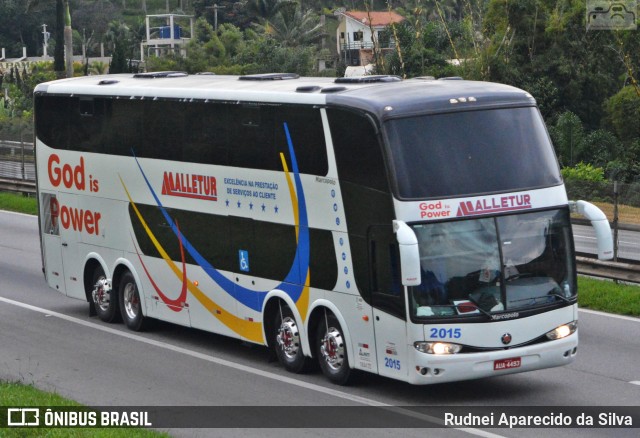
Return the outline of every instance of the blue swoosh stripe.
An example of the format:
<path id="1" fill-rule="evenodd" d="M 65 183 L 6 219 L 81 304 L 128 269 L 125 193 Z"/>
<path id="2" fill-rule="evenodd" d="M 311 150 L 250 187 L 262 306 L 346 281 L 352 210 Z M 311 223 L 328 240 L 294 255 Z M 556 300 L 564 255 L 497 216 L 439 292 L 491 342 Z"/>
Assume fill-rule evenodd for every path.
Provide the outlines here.
<path id="1" fill-rule="evenodd" d="M 298 245 L 293 263 L 287 276 L 276 288 L 281 290 L 291 297 L 293 301 L 297 302 L 305 286 L 300 284 L 305 282 L 300 280 L 305 278 L 309 267 L 310 259 L 310 246 L 306 202 L 300 176 L 297 162 L 288 127 L 285 121 L 284 127 L 290 155 L 296 188 L 299 214 L 299 230 Z M 211 279 L 215 282 L 227 293 L 244 305 L 256 311 L 261 311 L 264 300 L 268 291 L 255 291 L 239 285 L 228 279 L 210 264 L 197 250 L 186 237 L 182 234 L 183 246 L 191 256 L 203 269 Z M 134 153 L 135 160 L 150 191 L 165 219 L 176 236 L 179 236 L 180 232 L 159 199 Z"/>

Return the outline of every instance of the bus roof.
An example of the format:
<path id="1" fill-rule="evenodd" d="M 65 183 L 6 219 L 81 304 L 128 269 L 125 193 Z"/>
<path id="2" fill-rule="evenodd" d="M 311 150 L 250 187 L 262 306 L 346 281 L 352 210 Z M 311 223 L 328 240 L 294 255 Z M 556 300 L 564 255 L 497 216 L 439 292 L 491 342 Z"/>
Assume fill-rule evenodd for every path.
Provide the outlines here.
<path id="1" fill-rule="evenodd" d="M 506 85 L 487 82 L 467 81 L 456 78 L 419 78 L 403 80 L 393 76 L 367 76 L 348 78 L 306 77 L 278 73 L 242 76 L 228 76 L 204 74 L 189 75 L 178 72 L 160 72 L 160 73 L 89 76 L 59 80 L 38 85 L 35 92 L 60 95 L 93 96 L 136 99 L 155 99 L 219 100 L 237 102 L 291 103 L 351 107 L 377 114 L 380 118 L 401 117 L 409 115 L 508 106 L 533 106 L 536 102 L 528 92 Z"/>

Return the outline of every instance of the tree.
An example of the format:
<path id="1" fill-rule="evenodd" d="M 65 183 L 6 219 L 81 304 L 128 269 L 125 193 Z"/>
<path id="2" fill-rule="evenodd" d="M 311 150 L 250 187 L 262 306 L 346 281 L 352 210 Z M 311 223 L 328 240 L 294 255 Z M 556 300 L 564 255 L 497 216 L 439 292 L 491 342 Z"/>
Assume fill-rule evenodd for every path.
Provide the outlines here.
<path id="1" fill-rule="evenodd" d="M 292 0 L 246 0 L 245 7 L 248 14 L 263 20 L 269 20 L 276 16 L 284 8 L 290 7 L 298 3 Z"/>
<path id="2" fill-rule="evenodd" d="M 559 116 L 556 125 L 550 129 L 550 133 L 553 140 L 556 152 L 561 165 L 571 167 L 578 162 L 577 158 L 582 147 L 585 135 L 584 128 L 580 119 L 577 115 L 568 111 Z"/>
<path id="3" fill-rule="evenodd" d="M 631 86 L 627 86 L 605 101 L 605 106 L 606 116 L 603 121 L 605 126 L 614 131 L 621 140 L 626 143 L 630 143 L 640 138 L 640 97 L 636 92 L 635 88 Z"/>
<path id="4" fill-rule="evenodd" d="M 55 37 L 54 60 L 54 70 L 59 78 L 63 77 L 65 69 L 64 56 L 64 22 L 65 12 L 63 0 L 56 0 L 56 20 Z"/>
<path id="5" fill-rule="evenodd" d="M 310 44 L 319 41 L 324 35 L 324 30 L 318 16 L 310 9 L 303 12 L 297 3 L 289 2 L 285 4 L 281 2 L 283 5 L 271 18 L 271 20 L 264 20 L 259 24 L 255 24 L 256 29 L 273 38 L 282 45 L 286 47 L 296 47 Z"/>

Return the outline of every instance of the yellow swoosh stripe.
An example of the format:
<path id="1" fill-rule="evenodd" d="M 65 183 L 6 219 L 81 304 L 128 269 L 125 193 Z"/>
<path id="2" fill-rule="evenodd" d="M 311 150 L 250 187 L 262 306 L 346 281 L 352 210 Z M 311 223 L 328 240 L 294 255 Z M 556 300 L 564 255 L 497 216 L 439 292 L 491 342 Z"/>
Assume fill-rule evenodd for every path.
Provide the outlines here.
<path id="1" fill-rule="evenodd" d="M 249 321 L 237 317 L 224 309 L 212 300 L 201 290 L 188 279 L 187 288 L 197 300 L 214 316 L 230 329 L 250 340 L 260 343 L 264 343 L 261 324 L 260 322 Z M 162 257 L 177 277 L 181 280 L 183 274 L 178 267 L 170 258 L 149 227 L 132 199 L 130 194 L 122 178 L 119 176 L 121 182 L 128 198 L 137 216 L 151 241 Z"/>

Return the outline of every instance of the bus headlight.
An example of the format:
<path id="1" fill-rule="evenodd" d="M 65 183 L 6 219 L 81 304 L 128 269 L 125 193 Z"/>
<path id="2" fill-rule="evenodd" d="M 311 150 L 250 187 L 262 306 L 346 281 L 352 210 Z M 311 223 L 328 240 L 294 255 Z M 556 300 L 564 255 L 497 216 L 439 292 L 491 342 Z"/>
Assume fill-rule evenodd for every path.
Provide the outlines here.
<path id="1" fill-rule="evenodd" d="M 573 321 L 573 322 L 559 326 L 545 334 L 549 340 L 555 340 L 564 338 L 574 333 L 577 329 L 577 321 Z"/>
<path id="2" fill-rule="evenodd" d="M 454 354 L 458 353 L 462 349 L 461 345 L 457 344 L 442 342 L 415 342 L 414 347 L 419 351 L 423 353 L 441 355 Z"/>

